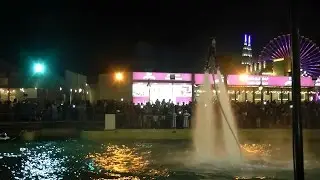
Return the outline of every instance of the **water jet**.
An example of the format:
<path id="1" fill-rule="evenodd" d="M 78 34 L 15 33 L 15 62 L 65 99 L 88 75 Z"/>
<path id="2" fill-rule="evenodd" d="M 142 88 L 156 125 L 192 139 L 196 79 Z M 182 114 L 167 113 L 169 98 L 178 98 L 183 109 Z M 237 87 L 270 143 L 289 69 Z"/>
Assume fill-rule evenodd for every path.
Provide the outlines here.
<path id="1" fill-rule="evenodd" d="M 205 64 L 205 77 L 203 86 L 201 87 L 202 92 L 196 106 L 196 112 L 194 117 L 193 142 L 195 153 L 195 159 L 202 161 L 210 161 L 221 160 L 232 163 L 237 163 L 242 159 L 241 146 L 238 140 L 236 123 L 233 114 L 226 86 L 222 75 L 220 71 L 215 57 L 216 51 L 216 41 L 213 39 L 209 48 L 209 53 L 208 58 Z M 213 93 L 211 82 L 213 82 L 214 94 Z"/>

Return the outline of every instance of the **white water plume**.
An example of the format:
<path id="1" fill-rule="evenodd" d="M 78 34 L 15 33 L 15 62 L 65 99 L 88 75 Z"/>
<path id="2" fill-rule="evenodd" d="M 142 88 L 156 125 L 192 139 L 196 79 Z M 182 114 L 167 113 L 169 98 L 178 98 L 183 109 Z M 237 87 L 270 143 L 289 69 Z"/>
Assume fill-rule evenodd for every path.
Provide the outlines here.
<path id="1" fill-rule="evenodd" d="M 195 115 L 192 121 L 194 122 L 193 134 L 194 156 L 195 160 L 204 163 L 210 163 L 214 161 L 218 161 L 221 163 L 228 163 L 237 164 L 242 160 L 241 153 L 237 140 L 237 126 L 233 114 L 226 86 L 222 81 L 222 75 L 218 70 L 217 75 L 216 88 L 220 104 L 217 102 L 213 102 L 213 94 L 212 87 L 210 82 L 213 78 L 211 74 L 205 73 L 204 85 L 201 88 L 201 93 L 197 102 Z"/>

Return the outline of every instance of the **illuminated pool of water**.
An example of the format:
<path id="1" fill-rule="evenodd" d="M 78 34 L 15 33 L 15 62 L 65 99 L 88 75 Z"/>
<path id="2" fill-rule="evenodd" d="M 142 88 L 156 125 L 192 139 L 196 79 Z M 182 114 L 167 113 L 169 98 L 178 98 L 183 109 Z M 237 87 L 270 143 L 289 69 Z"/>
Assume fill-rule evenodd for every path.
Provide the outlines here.
<path id="1" fill-rule="evenodd" d="M 20 142 L 0 143 L 0 179 L 80 179 L 179 179 L 183 180 L 188 179 L 215 179 L 219 180 L 246 179 L 292 179 L 292 161 L 290 161 L 291 151 L 290 146 L 266 144 L 244 144 L 245 154 L 246 160 L 240 165 L 227 165 L 219 162 L 201 163 L 192 158 L 191 143 L 184 141 L 146 141 L 126 142 L 122 141 L 114 142 L 97 142 L 74 140 L 66 140 L 62 141 Z M 320 165 L 317 160 L 320 155 L 315 149 L 314 153 L 310 152 L 305 155 L 306 179 L 319 179 L 320 171 Z M 320 143 L 312 148 L 320 147 Z"/>

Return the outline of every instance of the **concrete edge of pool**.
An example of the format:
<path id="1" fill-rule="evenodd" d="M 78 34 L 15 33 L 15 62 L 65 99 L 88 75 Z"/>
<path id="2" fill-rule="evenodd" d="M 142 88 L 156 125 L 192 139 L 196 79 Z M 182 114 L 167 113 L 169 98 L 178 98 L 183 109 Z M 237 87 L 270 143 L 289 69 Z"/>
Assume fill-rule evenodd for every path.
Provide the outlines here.
<path id="1" fill-rule="evenodd" d="M 24 140 L 35 140 L 41 138 L 79 138 L 89 140 L 151 140 L 191 140 L 192 136 L 192 130 L 188 129 L 125 129 L 121 129 L 105 131 L 101 130 L 95 131 L 80 131 L 76 129 L 44 129 L 36 131 L 24 131 L 22 136 Z M 257 141 L 257 142 L 273 140 L 282 141 L 291 141 L 292 137 L 292 131 L 289 129 L 241 129 L 238 133 L 241 142 L 246 141 Z M 304 131 L 304 137 L 305 141 L 320 141 L 320 129 L 308 129 Z"/>

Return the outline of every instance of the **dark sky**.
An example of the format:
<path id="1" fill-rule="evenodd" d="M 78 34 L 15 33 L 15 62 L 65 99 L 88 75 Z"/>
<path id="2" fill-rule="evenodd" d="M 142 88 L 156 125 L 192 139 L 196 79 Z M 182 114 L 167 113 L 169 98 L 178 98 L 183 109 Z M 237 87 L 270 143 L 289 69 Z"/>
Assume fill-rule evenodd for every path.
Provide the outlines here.
<path id="1" fill-rule="evenodd" d="M 205 56 L 210 37 L 214 35 L 217 39 L 218 55 L 241 55 L 243 33 L 251 33 L 253 38 L 254 55 L 257 56 L 262 48 L 271 39 L 279 35 L 289 33 L 290 22 L 289 9 L 289 1 L 285 0 L 235 1 L 202 1 L 177 1 L 155 1 L 151 0 L 145 1 L 92 1 L 78 1 L 79 3 L 57 3 L 62 1 L 41 0 L 43 1 L 10 1 L 0 3 L 0 57 L 15 64 L 23 60 L 21 53 L 26 52 L 32 54 L 42 53 L 53 54 L 62 67 L 88 73 L 97 73 L 107 69 L 125 66 L 135 69 L 143 70 L 147 68 L 159 70 L 184 71 L 191 71 L 202 62 Z M 319 13 L 316 12 L 317 4 L 306 1 L 301 6 L 301 34 L 311 38 L 316 42 L 320 41 Z"/>

